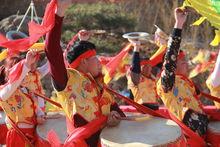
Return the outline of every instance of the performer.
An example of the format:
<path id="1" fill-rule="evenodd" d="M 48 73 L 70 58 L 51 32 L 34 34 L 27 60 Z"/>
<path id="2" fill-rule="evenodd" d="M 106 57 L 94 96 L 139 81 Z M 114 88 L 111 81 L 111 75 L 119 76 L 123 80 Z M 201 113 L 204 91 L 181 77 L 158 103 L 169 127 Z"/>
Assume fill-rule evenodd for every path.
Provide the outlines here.
<path id="1" fill-rule="evenodd" d="M 141 70 L 140 59 L 139 51 L 140 47 L 140 42 L 138 41 L 130 40 L 130 41 L 134 47 L 133 55 L 132 60 L 132 64 L 130 70 L 128 71 L 126 75 L 128 80 L 128 89 L 130 89 L 134 97 L 134 101 L 140 104 L 142 104 L 150 108 L 154 109 L 158 109 L 158 104 L 157 106 L 158 100 L 157 102 L 156 85 L 156 78 L 152 75 L 151 70 L 152 72 L 152 66 L 149 64 L 143 65 Z"/>
<path id="2" fill-rule="evenodd" d="M 176 22 L 174 27 L 173 32 L 168 42 L 168 48 L 166 52 L 161 77 L 157 83 L 157 92 L 160 97 L 165 105 L 172 114 L 180 120 L 187 126 L 197 133 L 202 136 L 206 133 L 208 124 L 208 119 L 206 115 L 205 115 L 203 111 L 197 95 L 196 90 L 193 84 L 190 80 L 186 78 L 188 73 L 188 65 L 185 58 L 184 53 L 179 50 L 180 46 L 181 38 L 181 34 L 183 25 L 187 17 L 187 13 L 185 9 L 175 8 L 175 18 Z"/>
<path id="3" fill-rule="evenodd" d="M 7 134 L 6 143 L 6 147 L 24 146 L 29 145 L 33 146 L 35 138 L 35 127 L 37 123 L 44 123 L 44 113 L 38 108 L 36 103 L 34 103 L 34 99 L 30 96 L 29 90 L 22 86 L 22 82 L 30 71 L 33 66 L 37 61 L 37 53 L 33 51 L 29 51 L 26 56 L 25 60 L 19 62 L 20 58 L 18 57 L 7 58 L 7 61 L 5 65 L 5 73 L 1 77 L 2 85 L 0 89 L 0 102 L 2 107 L 6 114 L 6 123 L 9 130 Z M 10 75 L 9 70 L 19 69 L 20 66 L 21 71 L 17 70 L 13 74 L 15 75 Z"/>
<path id="4" fill-rule="evenodd" d="M 207 85 L 210 91 L 211 95 L 218 97 L 220 97 L 220 50 L 218 54 L 218 55 L 214 69 L 214 70 L 209 77 L 206 82 Z M 220 110 L 220 103 L 214 101 L 214 103 L 217 109 Z"/>
<path id="5" fill-rule="evenodd" d="M 90 42 L 83 40 L 76 44 L 71 47 L 68 52 L 66 58 L 70 67 L 66 70 L 65 66 L 62 51 L 60 44 L 62 21 L 63 21 L 64 13 L 67 8 L 72 2 L 69 0 L 58 0 L 58 5 L 56 14 L 55 19 L 55 25 L 53 29 L 47 34 L 46 43 L 46 53 L 48 60 L 50 64 L 50 72 L 52 76 L 52 80 L 54 87 L 57 92 L 57 96 L 62 100 L 61 104 L 66 115 L 68 123 L 67 127 L 69 135 L 75 128 L 83 126 L 93 120 L 103 115 L 109 116 L 109 125 L 116 125 L 120 121 L 114 116 L 124 116 L 123 112 L 119 109 L 117 104 L 114 100 L 113 96 L 105 90 L 102 76 L 100 76 L 101 70 L 101 65 L 96 55 L 96 49 L 95 45 Z M 86 139 L 87 144 L 91 146 L 97 146 L 98 141 L 100 132 L 100 130 L 90 137 L 91 138 Z"/>
<path id="6" fill-rule="evenodd" d="M 22 81 L 22 86 L 26 87 L 31 92 L 35 92 L 42 95 L 45 95 L 41 81 L 42 78 L 49 73 L 49 65 L 47 61 L 43 66 L 37 67 L 37 62 L 35 62 L 32 66 L 30 71 L 26 76 L 23 82 Z M 36 96 L 33 94 L 32 93 L 32 97 L 36 99 L 33 99 L 36 101 L 37 105 L 40 109 L 38 109 L 38 110 L 42 111 L 37 113 L 40 113 L 42 112 L 45 113 L 45 103 L 44 99 L 38 96 Z M 40 56 L 36 57 L 39 58 L 39 57 Z"/>

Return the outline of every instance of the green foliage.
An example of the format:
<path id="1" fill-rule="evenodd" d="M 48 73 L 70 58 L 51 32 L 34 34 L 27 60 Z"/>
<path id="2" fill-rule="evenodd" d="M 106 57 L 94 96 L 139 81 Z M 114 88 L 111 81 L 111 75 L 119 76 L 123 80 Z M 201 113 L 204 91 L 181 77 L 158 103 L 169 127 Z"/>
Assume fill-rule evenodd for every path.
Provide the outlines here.
<path id="1" fill-rule="evenodd" d="M 65 41 L 69 41 L 72 37 L 77 32 L 81 29 L 94 30 L 104 30 L 107 32 L 104 34 L 98 35 L 94 35 L 91 39 L 92 42 L 96 44 L 97 47 L 99 52 L 110 52 L 108 53 L 114 52 L 121 48 L 121 43 L 126 40 L 124 40 L 121 36 L 123 33 L 133 31 L 136 25 L 136 21 L 135 17 L 131 14 L 126 13 L 119 4 L 109 4 L 103 3 L 99 2 L 101 3 L 91 4 L 78 4 L 74 5 L 67 11 L 64 23 L 64 30 L 62 38 Z M 113 35 L 112 37 L 112 32 L 114 33 Z"/>

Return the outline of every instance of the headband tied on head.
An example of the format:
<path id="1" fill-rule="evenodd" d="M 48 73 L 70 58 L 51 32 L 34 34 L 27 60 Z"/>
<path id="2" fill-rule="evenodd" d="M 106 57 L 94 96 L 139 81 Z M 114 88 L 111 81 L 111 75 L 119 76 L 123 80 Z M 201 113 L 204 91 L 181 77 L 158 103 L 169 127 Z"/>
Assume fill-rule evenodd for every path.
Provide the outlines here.
<path id="1" fill-rule="evenodd" d="M 96 51 L 93 49 L 91 49 L 85 52 L 79 56 L 70 64 L 69 63 L 69 67 L 73 68 L 77 68 L 82 60 L 85 59 L 89 58 L 96 55 Z"/>
<path id="2" fill-rule="evenodd" d="M 185 52 L 181 50 L 178 55 L 178 59 L 180 60 L 184 58 L 186 56 Z"/>
<path id="3" fill-rule="evenodd" d="M 68 62 L 68 66 L 71 68 L 77 68 L 82 60 L 96 55 L 96 48 L 94 44 L 88 41 L 79 41 L 79 42 L 74 44 L 74 45 L 70 47 L 69 51 L 67 53 L 66 58 Z"/>

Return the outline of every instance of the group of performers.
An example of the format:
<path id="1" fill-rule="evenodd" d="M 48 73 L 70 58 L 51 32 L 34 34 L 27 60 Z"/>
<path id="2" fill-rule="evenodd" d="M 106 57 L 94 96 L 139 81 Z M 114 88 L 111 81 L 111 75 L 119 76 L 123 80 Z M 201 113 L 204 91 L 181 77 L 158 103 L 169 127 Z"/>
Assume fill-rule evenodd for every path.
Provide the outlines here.
<path id="1" fill-rule="evenodd" d="M 77 128 L 81 127 L 100 117 L 104 116 L 108 117 L 106 125 L 113 126 L 117 126 L 125 115 L 116 102 L 117 97 L 108 90 L 108 86 L 103 82 L 102 67 L 96 55 L 96 46 L 92 43 L 88 41 L 89 37 L 86 31 L 81 31 L 80 41 L 70 46 L 67 52 L 64 55 L 60 45 L 63 20 L 66 9 L 73 3 L 68 0 L 58 0 L 57 10 L 55 16 L 55 24 L 51 31 L 46 35 L 45 51 L 48 62 L 44 65 L 37 68 L 37 63 L 39 59 L 39 54 L 36 50 L 31 50 L 26 53 L 26 57 L 22 59 L 19 53 L 5 60 L 1 68 L 0 79 L 1 84 L 0 91 L 0 105 L 6 115 L 7 136 L 0 135 L 6 137 L 6 147 L 13 147 L 38 146 L 37 136 L 35 131 L 37 125 L 41 125 L 46 121 L 45 100 L 35 93 L 44 94 L 40 79 L 48 73 L 50 74 L 52 83 L 60 104 L 67 120 L 67 131 L 69 135 Z M 158 97 L 161 98 L 164 105 L 171 114 L 200 136 L 205 138 L 210 116 L 204 112 L 201 102 L 199 100 L 200 91 L 199 90 L 188 77 L 189 70 L 185 52 L 180 50 L 181 36 L 182 29 L 187 17 L 187 9 L 176 8 L 174 13 L 176 21 L 171 35 L 167 44 L 167 48 L 164 57 L 163 65 L 160 76 L 152 76 L 152 66 L 149 64 L 141 65 L 140 53 L 141 43 L 137 40 L 129 40 L 134 48 L 133 53 L 131 66 L 126 75 L 128 80 L 128 89 L 130 89 L 134 97 L 134 101 L 147 107 L 155 111 L 159 109 Z M 220 54 L 219 54 L 213 71 L 207 81 L 207 85 L 210 90 L 212 96 L 220 97 Z M 86 144 L 90 146 L 99 146 L 99 137 L 101 130 L 99 130 L 85 140 Z M 22 68 L 17 74 L 12 73 L 17 66 Z M 220 108 L 220 103 L 214 101 L 217 112 Z M 5 139 L 0 137 L 0 141 Z M 4 131 L 0 130 L 0 134 Z"/>

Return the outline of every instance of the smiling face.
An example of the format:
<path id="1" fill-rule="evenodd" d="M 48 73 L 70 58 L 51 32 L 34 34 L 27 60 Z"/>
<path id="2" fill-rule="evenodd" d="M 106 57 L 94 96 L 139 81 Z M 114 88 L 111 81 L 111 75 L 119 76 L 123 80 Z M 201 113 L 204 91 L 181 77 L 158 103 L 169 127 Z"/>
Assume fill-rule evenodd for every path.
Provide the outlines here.
<path id="1" fill-rule="evenodd" d="M 142 69 L 142 74 L 146 77 L 150 77 L 151 75 L 152 70 L 152 66 L 148 64 L 147 64 L 143 66 Z"/>

